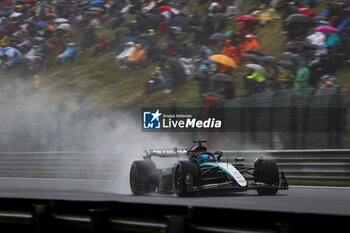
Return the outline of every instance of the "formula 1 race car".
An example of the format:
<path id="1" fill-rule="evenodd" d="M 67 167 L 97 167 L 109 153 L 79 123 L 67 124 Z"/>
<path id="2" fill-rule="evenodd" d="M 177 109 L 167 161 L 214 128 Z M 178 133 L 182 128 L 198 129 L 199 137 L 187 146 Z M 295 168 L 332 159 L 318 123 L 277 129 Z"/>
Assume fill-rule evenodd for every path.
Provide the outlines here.
<path id="1" fill-rule="evenodd" d="M 255 159 L 253 166 L 249 167 L 239 163 L 245 159 L 241 158 L 235 158 L 235 162 L 231 163 L 222 161 L 223 151 L 208 152 L 206 147 L 201 144 L 206 141 L 200 140 L 193 143 L 199 143 L 188 150 L 180 150 L 176 149 L 170 150 L 146 150 L 146 155 L 143 160 L 133 162 L 130 171 L 130 184 L 131 190 L 134 194 L 139 195 L 147 194 L 156 192 L 170 194 L 175 192 L 178 196 L 183 197 L 194 196 L 200 192 L 213 190 L 228 191 L 238 191 L 257 190 L 258 194 L 263 195 L 275 195 L 279 189 L 288 189 L 288 184 L 284 173 L 279 171 L 275 159 L 260 157 Z M 164 158 L 178 158 L 177 163 L 173 166 L 168 168 L 158 169 L 152 159 L 153 156 Z"/>

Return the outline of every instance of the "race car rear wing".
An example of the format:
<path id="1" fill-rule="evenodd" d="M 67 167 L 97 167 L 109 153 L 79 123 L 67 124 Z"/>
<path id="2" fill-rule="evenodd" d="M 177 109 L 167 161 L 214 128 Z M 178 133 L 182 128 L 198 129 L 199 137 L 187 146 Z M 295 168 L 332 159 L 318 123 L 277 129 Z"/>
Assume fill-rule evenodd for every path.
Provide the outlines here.
<path id="1" fill-rule="evenodd" d="M 144 156 L 144 159 L 149 159 L 153 156 L 155 156 L 163 158 L 174 158 L 187 155 L 188 150 L 186 149 L 179 149 L 175 148 L 173 149 L 151 149 L 145 150 L 146 156 Z"/>

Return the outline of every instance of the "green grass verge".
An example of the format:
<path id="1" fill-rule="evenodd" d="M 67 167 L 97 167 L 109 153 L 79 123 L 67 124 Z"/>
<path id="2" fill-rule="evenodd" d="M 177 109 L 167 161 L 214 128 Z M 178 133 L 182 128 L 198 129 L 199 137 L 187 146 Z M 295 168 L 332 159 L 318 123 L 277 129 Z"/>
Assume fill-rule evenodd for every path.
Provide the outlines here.
<path id="1" fill-rule="evenodd" d="M 288 184 L 291 185 L 298 185 L 315 186 L 331 186 L 346 187 L 350 187 L 350 182 L 346 181 L 331 181 L 313 180 L 304 180 L 288 179 Z"/>

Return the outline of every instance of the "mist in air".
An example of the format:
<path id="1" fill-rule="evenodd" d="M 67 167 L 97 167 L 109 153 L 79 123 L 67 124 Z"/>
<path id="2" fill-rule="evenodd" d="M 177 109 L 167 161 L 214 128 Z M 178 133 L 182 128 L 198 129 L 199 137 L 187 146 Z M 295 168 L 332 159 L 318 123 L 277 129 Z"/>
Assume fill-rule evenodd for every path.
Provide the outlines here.
<path id="1" fill-rule="evenodd" d="M 145 149 L 171 149 L 175 147 L 185 149 L 190 147 L 193 139 L 204 139 L 203 135 L 197 135 L 193 133 L 154 133 L 142 132 L 141 107 L 129 108 L 119 108 L 112 109 L 93 107 L 86 101 L 85 96 L 78 93 L 47 93 L 39 92 L 26 88 L 20 92 L 12 85 L 0 90 L 0 152 L 49 152 L 45 153 L 0 155 L 0 159 L 16 158 L 16 164 L 11 164 L 12 170 L 9 168 L 2 172 L 12 177 L 56 178 L 73 179 L 108 180 L 115 182 L 112 187 L 105 188 L 117 193 L 130 193 L 129 184 L 129 171 L 132 161 L 141 160 Z M 223 133 L 217 133 L 212 135 L 211 141 L 213 146 L 209 149 L 231 150 L 240 149 L 240 140 L 236 140 L 234 136 Z M 176 161 L 163 159 L 156 165 L 162 167 L 173 166 Z M 250 144 L 249 149 L 258 148 Z M 68 181 L 66 189 L 71 188 Z"/>
<path id="2" fill-rule="evenodd" d="M 16 154 L 10 156 L 14 158 L 30 160 L 32 158 L 30 165 L 21 164 L 13 171 L 15 177 L 37 177 L 43 177 L 48 176 L 68 179 L 72 178 L 79 179 L 105 179 L 115 181 L 115 192 L 129 193 L 129 171 L 132 161 L 141 159 L 144 154 L 144 150 L 152 148 L 163 149 L 176 147 L 181 148 L 186 148 L 190 145 L 179 141 L 190 141 L 192 134 L 186 139 L 175 134 L 153 133 L 146 133 L 141 131 L 141 109 L 116 109 L 94 108 L 79 94 L 74 94 L 69 98 L 64 94 L 55 93 L 55 100 L 48 94 L 28 91 L 19 95 L 9 91 L 10 87 L 8 89 L 0 91 L 1 98 L 0 103 L 0 152 L 55 152 L 68 151 L 68 154 L 31 154 L 23 156 Z M 62 100 L 67 99 L 71 102 L 60 102 L 58 95 L 62 95 Z M 35 170 L 34 175 L 30 169 Z"/>

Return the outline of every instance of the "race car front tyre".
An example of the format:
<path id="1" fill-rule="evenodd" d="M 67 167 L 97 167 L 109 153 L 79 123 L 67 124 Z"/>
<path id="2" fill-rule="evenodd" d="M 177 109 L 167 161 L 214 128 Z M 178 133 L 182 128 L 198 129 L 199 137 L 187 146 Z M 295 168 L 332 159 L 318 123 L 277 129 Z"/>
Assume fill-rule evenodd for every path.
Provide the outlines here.
<path id="1" fill-rule="evenodd" d="M 270 187 L 261 187 L 257 188 L 257 191 L 259 195 L 273 195 L 277 193 L 279 184 L 279 172 L 277 164 L 275 160 L 269 158 L 265 158 L 261 157 L 263 158 L 259 158 L 255 161 L 254 168 L 254 176 L 255 182 L 259 182 L 267 184 Z"/>
<path id="2" fill-rule="evenodd" d="M 155 165 L 153 161 L 151 160 L 142 160 L 140 161 L 134 161 L 132 164 L 130 171 L 130 186 L 132 193 L 136 195 L 140 195 L 152 193 L 156 191 L 156 187 L 158 186 L 159 182 L 159 176 Z"/>
<path id="3" fill-rule="evenodd" d="M 192 189 L 197 188 L 195 187 L 199 185 L 200 175 L 200 171 L 198 166 L 196 163 L 187 161 L 181 161 L 177 164 L 175 172 L 175 188 L 176 194 L 180 197 L 188 197 L 195 196 L 196 194 L 193 190 L 189 190 L 189 188 Z"/>

